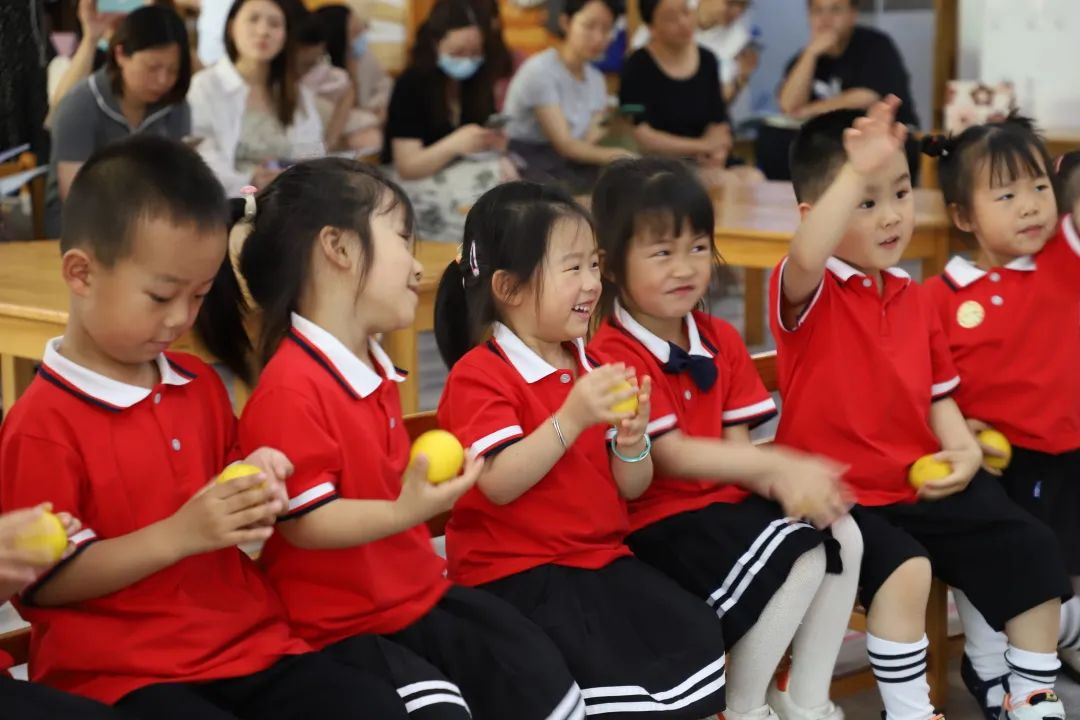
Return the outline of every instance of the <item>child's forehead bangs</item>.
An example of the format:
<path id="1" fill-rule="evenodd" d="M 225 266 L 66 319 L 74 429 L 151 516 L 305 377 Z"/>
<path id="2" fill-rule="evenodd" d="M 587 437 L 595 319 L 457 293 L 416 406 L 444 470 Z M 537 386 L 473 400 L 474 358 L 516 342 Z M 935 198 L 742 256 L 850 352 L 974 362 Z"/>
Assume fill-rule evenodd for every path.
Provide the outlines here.
<path id="1" fill-rule="evenodd" d="M 1026 178 L 1035 179 L 1047 176 L 1047 163 L 1044 153 L 1032 139 L 1015 133 L 998 131 L 990 134 L 985 140 L 984 153 L 975 153 L 979 158 L 976 162 L 988 164 L 991 187 L 998 187 L 1010 184 L 1020 179 Z M 971 171 L 978 171 L 980 167 L 972 167 Z"/>
<path id="2" fill-rule="evenodd" d="M 625 199 L 636 204 L 634 226 L 635 232 L 644 232 L 659 235 L 679 235 L 687 222 L 694 234 L 713 234 L 714 213 L 711 199 L 699 184 L 685 182 L 673 173 L 664 173 L 651 178 L 642 185 L 637 197 Z"/>

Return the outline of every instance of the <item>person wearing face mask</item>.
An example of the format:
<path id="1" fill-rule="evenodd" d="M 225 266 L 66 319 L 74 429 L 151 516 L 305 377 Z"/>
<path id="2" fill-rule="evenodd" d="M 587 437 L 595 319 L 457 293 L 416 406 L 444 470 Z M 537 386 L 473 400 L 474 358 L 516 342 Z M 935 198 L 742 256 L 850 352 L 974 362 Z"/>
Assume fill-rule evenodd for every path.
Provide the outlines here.
<path id="1" fill-rule="evenodd" d="M 45 230 L 48 237 L 59 237 L 62 204 L 78 171 L 97 149 L 135 134 L 152 133 L 180 141 L 191 133 L 191 111 L 185 98 L 191 78 L 190 56 L 187 49 L 188 37 L 183 22 L 176 12 L 166 7 L 146 6 L 126 15 L 113 34 L 104 66 L 74 86 L 55 108 L 52 117 L 52 148 L 46 194 Z"/>
<path id="2" fill-rule="evenodd" d="M 295 55 L 287 40 L 290 27 L 299 18 L 295 6 L 285 0 L 235 0 L 229 12 L 225 30 L 227 56 L 194 76 L 188 98 L 192 111 L 192 134 L 197 140 L 197 150 L 221 182 L 227 194 L 236 195 L 247 185 L 265 187 L 287 166 L 295 161 L 325 155 L 322 122 L 316 108 L 314 92 L 300 84 L 295 65 Z"/>
<path id="3" fill-rule="evenodd" d="M 484 29 L 468 0 L 438 0 L 424 24 L 419 28 L 408 66 L 395 82 L 388 109 L 382 158 L 389 171 L 402 185 L 416 209 L 418 238 L 459 243 L 463 232 L 465 212 L 485 192 L 503 181 L 516 178 L 516 172 L 505 157 L 506 139 L 495 112 L 494 86 L 484 54 Z"/>
<path id="4" fill-rule="evenodd" d="M 380 127 L 385 121 L 393 81 L 369 46 L 370 30 L 370 5 L 368 0 L 345 0 L 340 4 L 320 7 L 316 12 L 322 24 L 327 44 L 327 52 L 333 66 L 347 70 L 355 87 L 355 107 L 371 115 Z"/>
<path id="5" fill-rule="evenodd" d="M 511 141 L 510 150 L 524 160 L 523 178 L 537 182 L 558 184 L 573 193 L 589 192 L 601 167 L 616 159 L 629 156 L 623 148 L 601 146 L 607 131 L 603 127 L 607 104 L 607 92 L 603 74 L 589 63 L 602 55 L 611 39 L 613 26 L 620 10 L 615 0 L 567 0 L 560 13 L 559 27 L 564 39 L 561 45 L 533 56 L 520 67 L 509 86 L 504 111 L 510 118 L 507 131 Z"/>

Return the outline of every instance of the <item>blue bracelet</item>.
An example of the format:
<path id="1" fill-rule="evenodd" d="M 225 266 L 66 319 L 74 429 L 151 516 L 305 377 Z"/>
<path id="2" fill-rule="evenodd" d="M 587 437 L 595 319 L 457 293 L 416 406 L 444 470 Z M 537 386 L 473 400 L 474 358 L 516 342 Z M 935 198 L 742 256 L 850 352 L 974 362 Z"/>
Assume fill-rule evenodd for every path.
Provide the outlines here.
<path id="1" fill-rule="evenodd" d="M 628 457 L 621 454 L 617 448 L 616 437 L 612 437 L 609 442 L 611 452 L 620 460 L 626 463 L 637 463 L 642 461 L 650 455 L 652 445 L 650 437 L 644 434 L 645 446 L 641 453 L 635 457 Z"/>

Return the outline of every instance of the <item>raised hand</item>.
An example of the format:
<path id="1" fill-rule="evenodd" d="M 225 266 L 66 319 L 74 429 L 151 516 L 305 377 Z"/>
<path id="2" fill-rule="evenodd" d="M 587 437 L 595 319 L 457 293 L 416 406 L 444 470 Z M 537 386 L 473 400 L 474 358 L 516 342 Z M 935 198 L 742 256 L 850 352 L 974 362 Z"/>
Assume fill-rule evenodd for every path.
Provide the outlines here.
<path id="1" fill-rule="evenodd" d="M 903 151 L 908 129 L 903 124 L 896 122 L 896 114 L 901 102 L 895 95 L 889 95 L 882 101 L 875 103 L 864 117 L 857 118 L 852 127 L 845 130 L 843 141 L 849 164 L 860 175 L 870 175 L 880 169 L 899 151 Z"/>

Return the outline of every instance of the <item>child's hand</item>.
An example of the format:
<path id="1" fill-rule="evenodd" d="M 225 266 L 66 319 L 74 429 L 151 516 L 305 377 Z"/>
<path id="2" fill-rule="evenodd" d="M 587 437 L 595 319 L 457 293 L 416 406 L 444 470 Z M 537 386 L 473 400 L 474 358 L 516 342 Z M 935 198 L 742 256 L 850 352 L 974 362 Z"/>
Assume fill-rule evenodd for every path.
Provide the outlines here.
<path id="1" fill-rule="evenodd" d="M 285 454 L 278 450 L 266 447 L 260 447 L 249 455 L 244 462 L 263 469 L 263 474 L 259 477 L 264 477 L 268 487 L 282 504 L 283 509 L 288 507 L 289 499 L 285 481 L 294 473 L 294 467 Z M 267 526 L 272 526 L 276 520 L 272 518 L 265 522 Z"/>
<path id="2" fill-rule="evenodd" d="M 859 174 L 865 176 L 873 174 L 892 158 L 897 151 L 903 151 L 907 133 L 906 126 L 895 121 L 896 113 L 901 101 L 894 95 L 889 95 L 882 101 L 875 103 L 868 111 L 866 116 L 856 119 L 852 127 L 844 131 L 843 141 L 849 164 Z"/>
<path id="3" fill-rule="evenodd" d="M 243 544 L 265 541 L 273 533 L 272 522 L 286 508 L 279 496 L 279 489 L 268 483 L 265 473 L 237 478 L 225 483 L 217 483 L 214 479 L 198 492 L 167 520 L 170 526 L 170 533 L 183 557 Z"/>
<path id="4" fill-rule="evenodd" d="M 946 477 L 940 480 L 927 482 L 918 490 L 918 498 L 922 500 L 937 500 L 965 490 L 979 469 L 983 457 L 981 451 L 976 450 L 944 450 L 935 454 L 934 459 L 947 463 L 952 467 L 952 472 Z"/>
<path id="5" fill-rule="evenodd" d="M 848 512 L 852 504 L 850 493 L 842 480 L 847 466 L 826 458 L 804 454 L 787 449 L 773 448 L 768 451 L 775 459 L 773 471 L 768 479 L 771 499 L 781 505 L 786 516 L 798 519 L 806 518 L 817 528 L 824 529 Z"/>
<path id="6" fill-rule="evenodd" d="M 395 504 L 395 508 L 400 514 L 402 527 L 407 529 L 415 526 L 451 509 L 455 502 L 476 484 L 483 467 L 483 459 L 474 457 L 467 453 L 462 474 L 445 482 L 434 484 L 427 479 L 428 459 L 422 452 L 413 461 L 404 473 L 401 492 Z"/>
<path id="7" fill-rule="evenodd" d="M 637 411 L 632 417 L 624 419 L 618 424 L 615 438 L 616 446 L 621 454 L 630 457 L 639 455 L 645 447 L 643 442 L 650 416 L 651 377 L 644 376 L 641 386 L 637 388 L 636 379 L 629 379 L 630 384 L 637 391 L 638 403 Z"/>
<path id="8" fill-rule="evenodd" d="M 987 464 L 985 460 L 988 457 L 994 457 L 1001 458 L 1005 460 L 1009 459 L 1008 455 L 997 448 L 978 442 L 983 455 L 982 469 L 995 476 L 1001 476 L 1004 472 Z M 980 433 L 985 430 L 993 430 L 991 426 L 979 420 L 968 418 L 966 421 L 968 427 L 977 440 Z"/>
<path id="9" fill-rule="evenodd" d="M 559 412 L 560 426 L 564 428 L 565 433 L 574 438 L 587 428 L 597 424 L 617 426 L 623 421 L 632 417 L 632 412 L 616 413 L 611 407 L 634 396 L 638 391 L 629 381 L 634 378 L 634 370 L 621 363 L 598 367 L 578 379 Z M 629 383 L 622 390 L 614 391 L 622 383 Z"/>
<path id="10" fill-rule="evenodd" d="M 36 580 L 43 572 L 54 564 L 51 557 L 47 551 L 21 549 L 16 546 L 17 538 L 32 527 L 44 513 L 51 510 L 51 504 L 44 503 L 35 507 L 23 509 L 0 515 L 0 604 Z M 63 517 L 67 513 L 61 513 L 62 523 Z"/>

